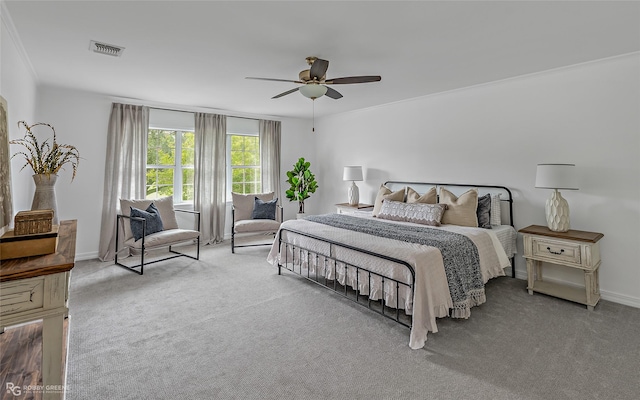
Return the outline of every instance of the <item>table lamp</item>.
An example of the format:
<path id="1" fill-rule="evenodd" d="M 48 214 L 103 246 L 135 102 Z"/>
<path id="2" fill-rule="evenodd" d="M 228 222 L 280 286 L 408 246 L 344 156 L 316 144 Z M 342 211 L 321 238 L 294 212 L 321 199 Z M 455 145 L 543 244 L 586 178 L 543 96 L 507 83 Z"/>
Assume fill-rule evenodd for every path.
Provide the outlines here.
<path id="1" fill-rule="evenodd" d="M 570 226 L 568 202 L 562 197 L 558 189 L 573 190 L 578 190 L 575 180 L 574 172 L 575 164 L 537 164 L 535 188 L 540 188 L 553 189 L 551 196 L 546 202 L 545 209 L 548 227 L 551 231 L 560 232 L 564 232 L 568 231 Z"/>
<path id="2" fill-rule="evenodd" d="M 348 201 L 349 205 L 356 206 L 359 204 L 359 190 L 354 181 L 362 181 L 363 177 L 362 166 L 344 166 L 343 179 L 345 181 L 352 181 L 352 183 L 348 190 Z"/>

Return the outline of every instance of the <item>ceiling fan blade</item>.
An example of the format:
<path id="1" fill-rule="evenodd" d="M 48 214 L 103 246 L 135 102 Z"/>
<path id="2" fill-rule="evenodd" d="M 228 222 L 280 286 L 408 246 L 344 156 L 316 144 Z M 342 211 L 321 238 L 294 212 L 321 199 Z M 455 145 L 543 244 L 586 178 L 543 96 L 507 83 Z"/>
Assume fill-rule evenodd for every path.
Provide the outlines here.
<path id="1" fill-rule="evenodd" d="M 339 99 L 343 97 L 344 96 L 337 91 L 329 87 L 327 87 L 327 93 L 326 91 L 325 95 L 333 99 Z"/>
<path id="2" fill-rule="evenodd" d="M 291 83 L 295 83 L 304 84 L 305 82 L 293 80 L 269 78 L 251 77 L 247 77 L 244 79 L 260 80 L 271 81 L 286 82 Z"/>
<path id="3" fill-rule="evenodd" d="M 279 94 L 271 98 L 274 99 L 279 98 L 292 93 L 299 90 L 299 87 L 296 87 L 296 88 L 289 90 L 285 92 Z"/>
<path id="4" fill-rule="evenodd" d="M 321 59 L 316 59 L 311 66 L 310 71 L 310 78 L 313 79 L 317 79 L 319 82 L 323 76 L 325 76 L 327 70 L 329 65 L 329 61 Z"/>
<path id="5" fill-rule="evenodd" d="M 361 83 L 376 82 L 381 80 L 381 76 L 354 76 L 352 77 L 348 77 L 336 78 L 324 81 L 325 84 L 348 84 Z"/>

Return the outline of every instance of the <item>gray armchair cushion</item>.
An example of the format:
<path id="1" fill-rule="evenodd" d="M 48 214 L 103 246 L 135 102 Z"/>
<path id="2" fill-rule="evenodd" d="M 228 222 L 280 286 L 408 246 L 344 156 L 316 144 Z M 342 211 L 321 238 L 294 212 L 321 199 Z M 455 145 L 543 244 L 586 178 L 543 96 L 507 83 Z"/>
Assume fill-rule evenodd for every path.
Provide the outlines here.
<path id="1" fill-rule="evenodd" d="M 152 203 L 157 207 L 165 230 L 175 229 L 178 228 L 178 224 L 173 207 L 173 200 L 171 196 L 155 199 L 120 199 L 120 211 L 123 215 L 130 216 L 130 207 L 132 207 L 144 210 Z M 125 232 L 124 241 L 128 240 L 133 237 L 133 234 L 129 223 L 124 223 L 124 234 Z"/>
<path id="2" fill-rule="evenodd" d="M 176 229 L 166 230 L 151 234 L 145 237 L 145 247 L 148 249 L 155 247 L 160 247 L 195 239 L 201 234 L 198 231 L 181 229 L 177 228 Z M 124 242 L 125 246 L 131 247 L 135 249 L 140 249 L 142 245 L 142 241 L 136 241 L 132 238 Z"/>
<path id="3" fill-rule="evenodd" d="M 254 206 L 255 197 L 257 197 L 263 201 L 271 201 L 274 197 L 274 192 L 265 193 L 259 194 L 241 194 L 232 192 L 232 198 L 234 210 L 234 218 L 235 222 L 243 220 L 251 220 Z"/>
<path id="4" fill-rule="evenodd" d="M 152 202 L 145 211 L 134 207 L 130 207 L 130 216 L 133 217 L 144 218 L 146 222 L 146 229 L 143 229 L 145 224 L 141 221 L 134 219 L 130 219 L 130 225 L 133 236 L 136 241 L 140 239 L 144 236 L 164 230 L 162 220 L 158 210 Z"/>
<path id="5" fill-rule="evenodd" d="M 269 232 L 276 232 L 280 226 L 280 222 L 275 220 L 267 219 L 257 219 L 253 220 L 244 220 L 236 222 L 234 228 L 234 233 L 246 233 Z"/>

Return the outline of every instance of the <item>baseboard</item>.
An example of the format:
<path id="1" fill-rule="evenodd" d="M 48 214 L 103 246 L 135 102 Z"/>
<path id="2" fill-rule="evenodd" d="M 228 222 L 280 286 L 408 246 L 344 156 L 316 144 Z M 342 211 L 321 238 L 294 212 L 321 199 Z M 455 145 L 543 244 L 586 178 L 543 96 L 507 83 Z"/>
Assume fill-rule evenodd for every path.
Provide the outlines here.
<path id="1" fill-rule="evenodd" d="M 601 299 L 637 308 L 640 308 L 640 298 L 634 297 L 613 292 L 600 289 Z M 548 281 L 574 287 L 583 287 L 575 283 L 557 279 L 549 278 L 545 277 L 545 281 L 548 280 Z M 516 269 L 516 278 L 521 279 L 526 281 L 528 279 L 527 275 L 526 270 L 523 271 Z M 508 268 L 504 270 L 507 275 L 510 275 L 510 269 Z"/>
<path id="2" fill-rule="evenodd" d="M 98 252 L 89 252 L 85 253 L 76 253 L 75 260 L 77 261 L 81 261 L 94 259 L 98 259 Z"/>
<path id="3" fill-rule="evenodd" d="M 625 305 L 637 308 L 640 308 L 640 298 L 633 297 L 612 292 L 606 291 L 601 290 L 601 298 L 605 300 Z"/>

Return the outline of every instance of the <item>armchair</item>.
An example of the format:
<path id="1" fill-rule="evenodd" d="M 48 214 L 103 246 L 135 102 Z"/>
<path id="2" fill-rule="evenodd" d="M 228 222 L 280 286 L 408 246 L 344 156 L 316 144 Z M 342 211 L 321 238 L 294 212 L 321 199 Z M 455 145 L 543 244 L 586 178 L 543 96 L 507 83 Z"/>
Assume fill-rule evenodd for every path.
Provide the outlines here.
<path id="1" fill-rule="evenodd" d="M 200 246 L 200 213 L 196 211 L 174 209 L 172 197 L 165 197 L 154 200 L 132 200 L 120 199 L 120 205 L 121 213 L 117 215 L 115 264 L 128 269 L 142 275 L 146 265 L 182 256 L 199 260 Z M 175 212 L 187 213 L 193 215 L 195 229 L 180 229 Z M 148 250 L 160 249 L 167 246 L 169 254 L 161 258 L 150 261 L 145 261 L 145 256 Z M 135 265 L 127 265 L 119 261 L 118 256 L 124 250 L 128 251 L 127 256 L 132 254 L 140 256 L 140 263 Z M 174 250 L 173 246 L 183 244 L 196 242 L 195 256 Z"/>
<path id="2" fill-rule="evenodd" d="M 283 220 L 283 210 L 281 206 L 276 203 L 278 199 L 274 197 L 274 192 L 269 193 L 253 194 L 244 194 L 232 193 L 233 200 L 232 209 L 231 244 L 232 253 L 235 253 L 235 248 L 240 247 L 265 246 L 273 244 L 273 239 Z M 243 245 L 236 244 L 237 238 L 243 237 Z M 252 239 L 252 241 L 246 241 L 246 239 Z"/>

